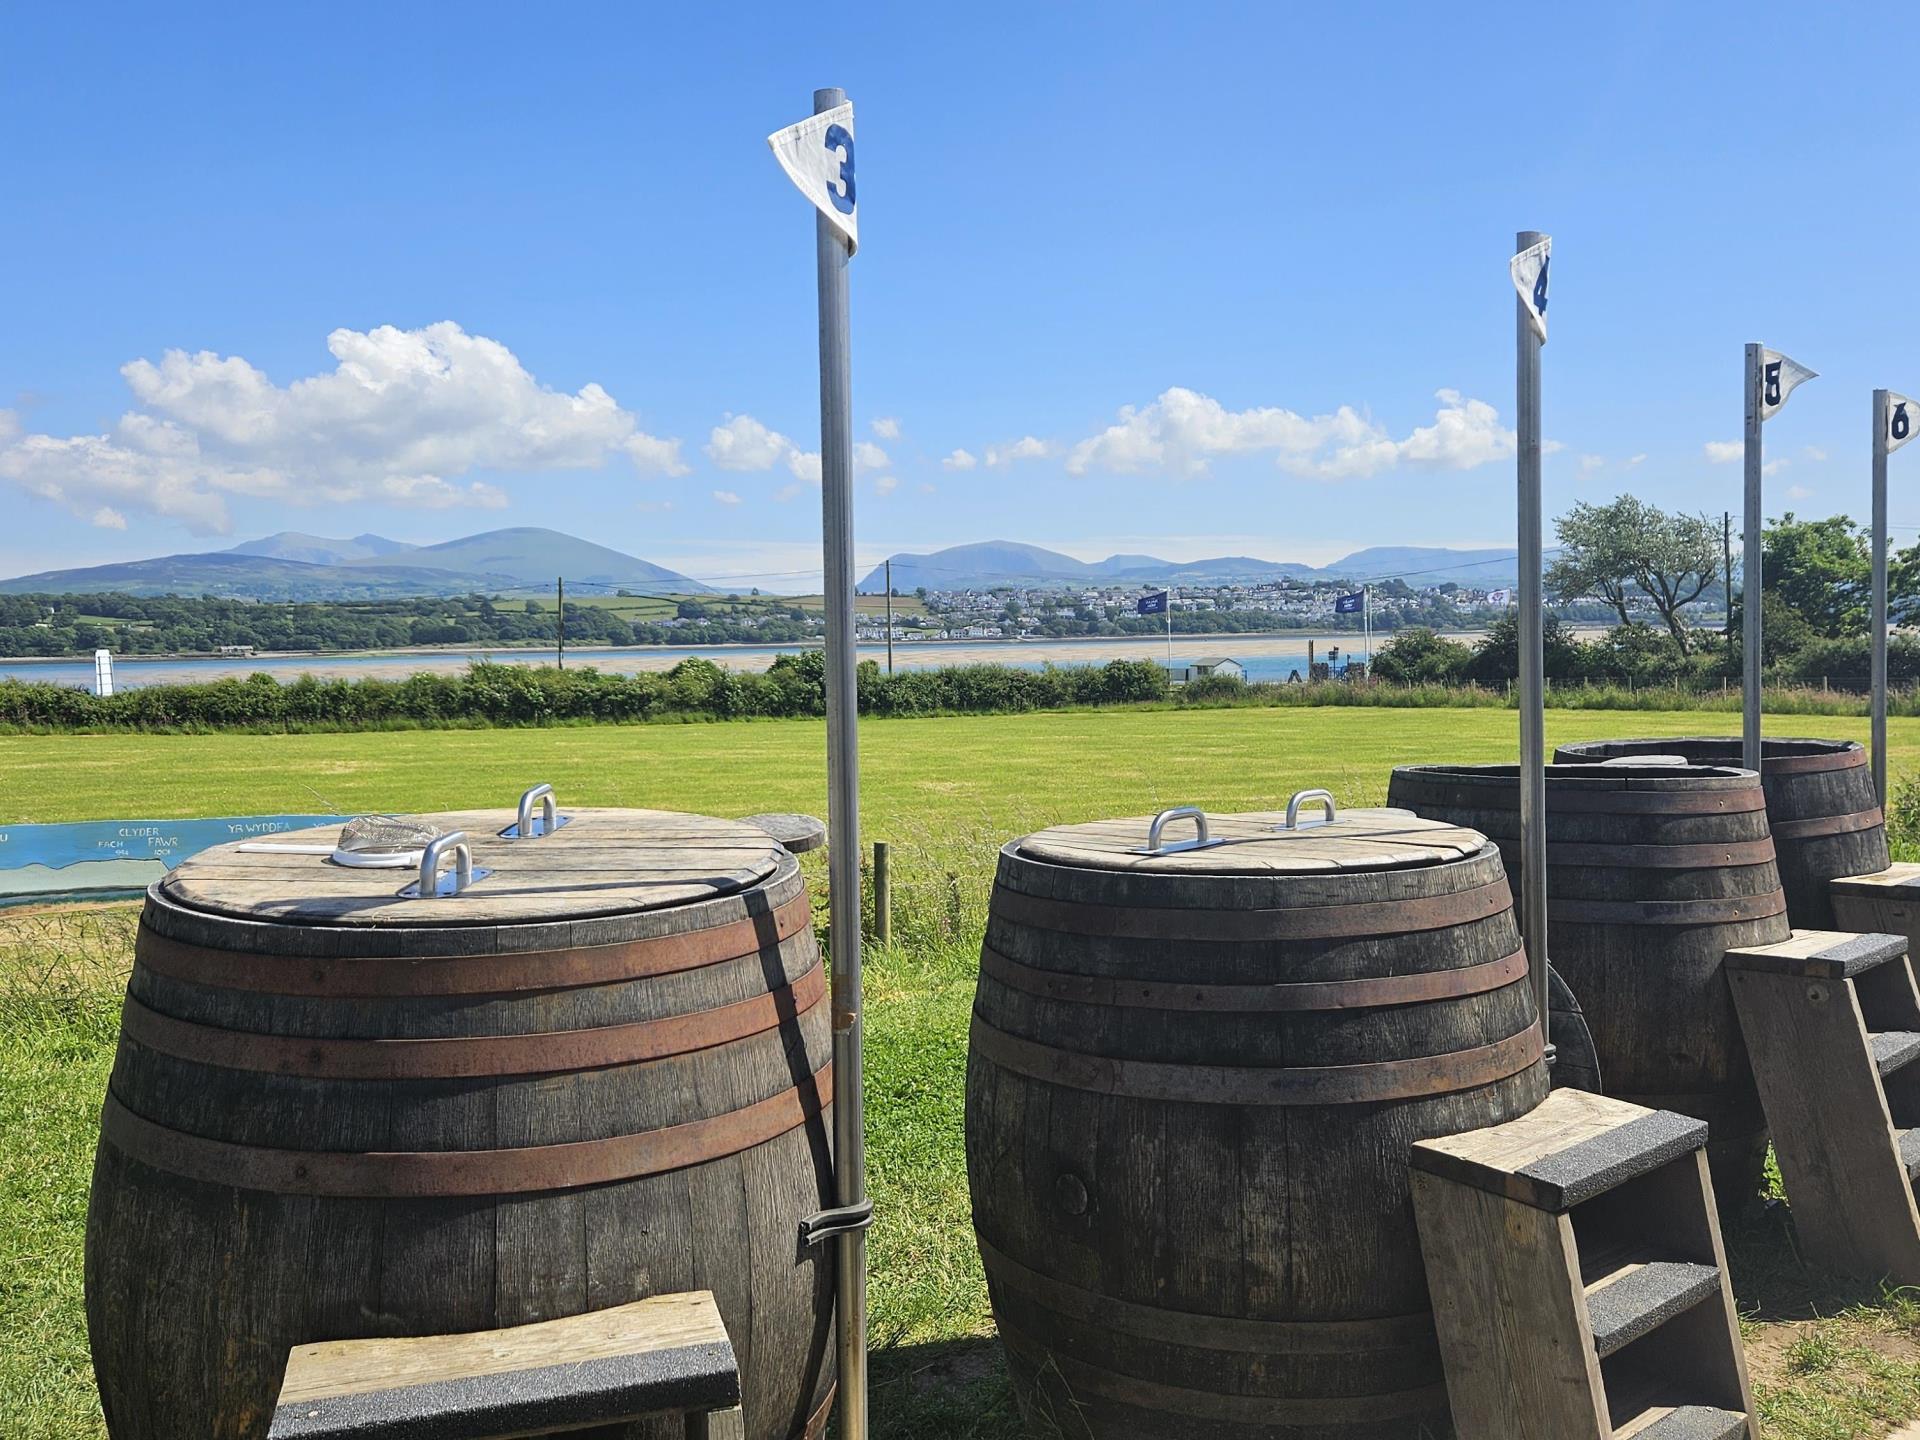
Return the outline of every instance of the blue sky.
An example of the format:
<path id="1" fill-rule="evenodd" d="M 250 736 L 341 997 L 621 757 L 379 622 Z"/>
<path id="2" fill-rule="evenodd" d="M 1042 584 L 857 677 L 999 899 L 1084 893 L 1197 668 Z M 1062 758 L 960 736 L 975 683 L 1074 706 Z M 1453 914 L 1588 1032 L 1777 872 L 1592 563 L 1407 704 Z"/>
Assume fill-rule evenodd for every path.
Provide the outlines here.
<path id="1" fill-rule="evenodd" d="M 1769 512 L 1864 514 L 1870 387 L 1920 390 L 1913 158 L 1919 110 L 1906 35 L 1884 8 L 1762 5 L 1531 7 L 1145 5 L 902 7 L 248 7 L 15 9 L 0 64 L 6 192 L 0 235 L 0 572 L 225 546 L 278 528 L 430 541 L 501 525 L 554 525 L 703 577 L 752 576 L 800 589 L 819 555 L 812 219 L 764 146 L 765 134 L 806 114 L 814 85 L 843 84 L 856 102 L 862 238 L 852 277 L 861 556 L 1006 536 L 1097 557 L 1116 550 L 1324 561 L 1366 544 L 1505 544 L 1512 539 L 1512 232 L 1533 226 L 1555 234 L 1552 338 L 1545 355 L 1548 513 L 1627 490 L 1687 509 L 1739 511 L 1740 467 L 1707 447 L 1739 438 L 1741 343 L 1761 339 L 1823 372 L 1768 429 Z M 1897 456 L 1893 520 L 1920 524 L 1920 499 L 1904 500 Z"/>

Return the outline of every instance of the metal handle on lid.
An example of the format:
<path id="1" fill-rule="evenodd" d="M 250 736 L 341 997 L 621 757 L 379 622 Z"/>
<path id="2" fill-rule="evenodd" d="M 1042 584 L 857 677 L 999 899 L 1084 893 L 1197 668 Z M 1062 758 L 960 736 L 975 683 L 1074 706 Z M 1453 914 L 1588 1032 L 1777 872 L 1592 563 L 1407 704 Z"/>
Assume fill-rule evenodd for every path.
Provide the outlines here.
<path id="1" fill-rule="evenodd" d="M 552 785 L 542 782 L 525 791 L 520 798 L 518 805 L 516 838 L 525 839 L 552 834 L 556 828 L 557 814 L 557 804 Z M 540 800 L 542 812 L 542 825 L 538 831 L 531 829 L 532 807 L 536 800 Z"/>
<path id="2" fill-rule="evenodd" d="M 419 869 L 418 898 L 443 898 L 439 880 L 440 863 L 450 849 L 453 853 L 455 866 L 452 888 L 444 892 L 444 897 L 458 895 L 473 882 L 474 872 L 470 847 L 464 832 L 452 832 L 435 837 L 423 851 Z"/>
<path id="3" fill-rule="evenodd" d="M 1285 828 L 1291 830 L 1299 829 L 1299 813 L 1303 803 L 1323 803 L 1325 812 L 1324 823 L 1332 823 L 1336 818 L 1337 813 L 1335 797 L 1325 788 L 1313 788 L 1296 792 L 1289 800 L 1286 811 Z"/>
<path id="4" fill-rule="evenodd" d="M 1160 854 L 1208 847 L 1213 843 L 1210 839 L 1206 815 L 1201 808 L 1194 806 L 1180 806 L 1161 811 L 1151 822 L 1145 847 L 1141 853 Z M 1193 840 L 1162 844 L 1162 831 L 1168 823 L 1189 818 L 1195 822 L 1197 835 Z"/>

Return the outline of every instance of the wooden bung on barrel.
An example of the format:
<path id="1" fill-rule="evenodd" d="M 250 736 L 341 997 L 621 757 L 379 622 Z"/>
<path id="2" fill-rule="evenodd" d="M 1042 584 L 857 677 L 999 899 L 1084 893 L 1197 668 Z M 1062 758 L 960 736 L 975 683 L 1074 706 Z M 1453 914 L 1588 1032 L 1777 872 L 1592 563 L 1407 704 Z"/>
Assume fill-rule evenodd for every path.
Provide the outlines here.
<path id="1" fill-rule="evenodd" d="M 1726 768 L 1555 764 L 1547 767 L 1548 946 L 1551 962 L 1575 995 L 1590 1027 L 1606 1093 L 1652 1107 L 1673 1110 L 1708 1121 L 1716 1190 L 1723 1203 L 1750 1195 L 1757 1187 L 1766 1141 L 1765 1123 L 1722 963 L 1727 949 L 1788 939 L 1790 931 L 1759 781 L 1751 772 Z M 1428 817 L 1477 828 L 1498 842 L 1512 880 L 1519 877 L 1520 785 L 1513 765 L 1397 766 L 1390 781 L 1389 802 Z"/>
<path id="2" fill-rule="evenodd" d="M 1034 1427 L 1071 1415 L 1071 1434 L 1230 1440 L 1372 1440 L 1453 1433 L 1411 1205 L 1406 1156 L 1413 1141 L 1504 1122 L 1537 1106 L 1549 1088 L 1522 947 L 1498 854 L 1478 833 L 1385 812 L 1326 816 L 1202 816 L 1195 810 L 1042 831 L 1003 848 L 991 904 L 969 1050 L 966 1132 L 974 1224 L 1020 1407 Z"/>
<path id="3" fill-rule="evenodd" d="M 833 1202 L 826 1115 L 832 1080 L 825 986 L 798 863 L 765 833 L 738 822 L 650 811 L 582 810 L 526 828 L 526 808 L 428 817 L 466 840 L 434 846 L 473 878 L 461 894 L 401 898 L 414 871 L 338 865 L 327 854 L 339 827 L 217 848 L 183 864 L 148 892 L 103 1121 L 86 1236 L 87 1305 L 93 1358 L 112 1440 L 257 1440 L 266 1435 L 289 1347 L 317 1341 L 478 1331 L 578 1314 L 668 1292 L 712 1290 L 739 1357 L 747 1435 L 767 1440 L 820 1433 L 831 1397 L 832 1273 L 828 1255 L 797 1246 L 800 1220 Z"/>
<path id="4" fill-rule="evenodd" d="M 1831 879 L 1880 872 L 1891 864 L 1882 815 L 1864 747 L 1855 741 L 1768 737 L 1763 740 L 1761 782 L 1791 924 L 1800 929 L 1839 929 L 1828 886 Z M 1679 754 L 1695 765 L 1740 766 L 1743 752 L 1740 737 L 1686 737 L 1591 741 L 1559 746 L 1556 760 L 1581 764 L 1654 753 Z"/>

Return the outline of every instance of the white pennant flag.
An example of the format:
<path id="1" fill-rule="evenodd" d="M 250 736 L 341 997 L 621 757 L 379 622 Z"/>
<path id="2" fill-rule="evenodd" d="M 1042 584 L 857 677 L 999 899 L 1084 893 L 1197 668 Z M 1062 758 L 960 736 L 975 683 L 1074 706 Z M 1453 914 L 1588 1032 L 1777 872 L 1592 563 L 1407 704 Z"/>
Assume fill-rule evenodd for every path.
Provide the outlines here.
<path id="1" fill-rule="evenodd" d="M 1548 277 L 1552 240 L 1549 236 L 1511 258 L 1510 271 L 1516 291 L 1527 307 L 1532 324 L 1543 344 L 1547 338 L 1546 314 L 1548 299 Z"/>
<path id="2" fill-rule="evenodd" d="M 1807 381 L 1817 377 L 1817 373 L 1779 352 L 1763 348 L 1762 354 L 1761 417 L 1763 421 L 1771 418 L 1781 410 L 1794 390 Z"/>
<path id="3" fill-rule="evenodd" d="M 1889 454 L 1905 445 L 1914 435 L 1916 429 L 1920 429 L 1920 405 L 1904 396 L 1889 391 L 1887 399 L 1887 426 L 1886 449 Z"/>
<path id="4" fill-rule="evenodd" d="M 858 250 L 852 103 L 847 103 L 770 135 L 767 140 L 777 160 L 792 181 L 847 240 L 850 255 Z"/>

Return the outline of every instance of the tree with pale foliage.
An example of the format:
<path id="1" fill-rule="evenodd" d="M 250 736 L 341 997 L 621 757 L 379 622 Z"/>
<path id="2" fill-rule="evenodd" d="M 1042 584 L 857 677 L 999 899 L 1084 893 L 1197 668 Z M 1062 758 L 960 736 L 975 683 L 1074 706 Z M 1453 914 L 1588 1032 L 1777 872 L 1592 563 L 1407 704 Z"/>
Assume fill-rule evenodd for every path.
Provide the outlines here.
<path id="1" fill-rule="evenodd" d="M 1614 609 L 1622 624 L 1630 624 L 1629 597 L 1637 592 L 1651 603 L 1684 653 L 1691 651 L 1690 632 L 1680 615 L 1685 606 L 1697 600 L 1719 577 L 1722 538 L 1708 516 L 1666 512 L 1627 494 L 1606 505 L 1579 503 L 1555 522 L 1561 552 L 1545 574 L 1546 589 L 1561 602 L 1596 594 Z"/>

